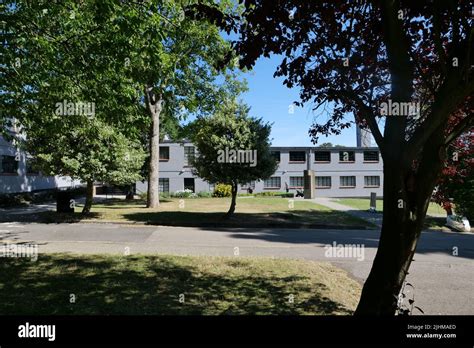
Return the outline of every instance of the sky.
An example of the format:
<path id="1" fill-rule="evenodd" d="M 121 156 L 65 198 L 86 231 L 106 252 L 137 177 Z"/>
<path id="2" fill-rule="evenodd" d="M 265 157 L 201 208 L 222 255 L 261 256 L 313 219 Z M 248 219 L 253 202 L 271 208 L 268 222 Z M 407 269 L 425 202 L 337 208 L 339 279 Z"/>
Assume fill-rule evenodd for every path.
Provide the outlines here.
<path id="1" fill-rule="evenodd" d="M 328 116 L 319 110 L 312 112 L 310 103 L 303 108 L 294 107 L 294 113 L 290 114 L 290 105 L 295 101 L 299 101 L 299 91 L 298 87 L 290 89 L 283 85 L 283 78 L 274 78 L 273 74 L 276 70 L 277 66 L 282 58 L 274 55 L 270 58 L 260 58 L 251 72 L 242 75 L 247 80 L 249 90 L 241 96 L 242 100 L 251 107 L 250 116 L 260 117 L 265 121 L 273 123 L 271 135 L 273 146 L 313 146 L 308 132 L 316 116 L 320 123 L 324 123 Z M 344 130 L 338 135 L 332 135 L 328 137 L 320 136 L 317 145 L 330 141 L 333 145 L 356 146 L 356 134 L 355 127 L 352 128 Z"/>

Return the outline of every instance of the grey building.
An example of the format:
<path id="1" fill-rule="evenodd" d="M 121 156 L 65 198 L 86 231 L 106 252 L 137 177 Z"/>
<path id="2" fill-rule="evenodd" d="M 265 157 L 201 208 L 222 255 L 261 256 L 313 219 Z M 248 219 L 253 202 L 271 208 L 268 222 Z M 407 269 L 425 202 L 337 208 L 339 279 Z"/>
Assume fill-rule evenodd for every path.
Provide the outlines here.
<path id="1" fill-rule="evenodd" d="M 12 144 L 0 136 L 0 194 L 11 193 L 30 192 L 46 190 L 58 188 L 73 187 L 80 184 L 79 182 L 67 177 L 59 177 L 45 176 L 34 168 L 32 159 L 25 153 L 17 150 Z"/>
<path id="2" fill-rule="evenodd" d="M 303 174 L 305 170 L 314 170 L 315 182 L 315 196 L 324 197 L 369 197 L 371 192 L 376 192 L 378 196 L 382 196 L 383 170 L 383 163 L 377 147 L 334 147 L 330 148 L 310 147 L 271 147 L 272 152 L 279 164 L 277 169 L 273 176 L 266 180 L 253 182 L 239 187 L 239 192 L 246 192 L 250 186 L 254 192 L 277 191 L 286 191 L 290 192 L 303 191 L 304 181 Z M 213 191 L 213 185 L 193 175 L 190 161 L 196 154 L 196 148 L 188 141 L 178 142 L 164 141 L 160 147 L 160 192 L 174 192 L 180 190 L 189 189 L 196 193 L 202 191 Z M 137 192 L 147 192 L 147 182 L 137 182 Z"/>

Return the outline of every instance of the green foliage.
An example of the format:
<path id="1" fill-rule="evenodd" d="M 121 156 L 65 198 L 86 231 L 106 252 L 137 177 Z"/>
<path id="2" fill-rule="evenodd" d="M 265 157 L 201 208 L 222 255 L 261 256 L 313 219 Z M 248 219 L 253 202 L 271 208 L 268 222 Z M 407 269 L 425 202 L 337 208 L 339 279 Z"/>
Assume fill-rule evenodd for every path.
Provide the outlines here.
<path id="1" fill-rule="evenodd" d="M 174 192 L 170 194 L 171 197 L 178 198 L 194 198 L 198 196 L 190 190 L 188 189 L 184 189 L 186 190 L 179 190 Z"/>
<path id="2" fill-rule="evenodd" d="M 270 197 L 281 197 L 290 198 L 294 197 L 294 193 L 287 192 L 269 191 L 265 191 L 263 192 L 255 193 L 255 196 Z"/>
<path id="3" fill-rule="evenodd" d="M 474 222 L 474 179 L 471 174 L 471 177 L 464 182 L 461 189 L 453 190 L 452 198 L 455 204 L 454 209 L 456 214 L 461 216 L 465 216 L 469 221 Z"/>
<path id="4" fill-rule="evenodd" d="M 197 193 L 197 196 L 200 198 L 208 198 L 212 197 L 212 193 L 207 191 L 201 191 Z"/>
<path id="5" fill-rule="evenodd" d="M 238 184 L 244 184 L 256 180 L 268 178 L 276 171 L 277 164 L 270 152 L 270 143 L 269 139 L 271 126 L 263 123 L 261 119 L 252 118 L 248 116 L 249 109 L 244 105 L 229 101 L 223 103 L 221 107 L 213 116 L 199 117 L 190 127 L 192 131 L 191 139 L 197 148 L 199 154 L 193 164 L 195 174 L 211 183 Z M 245 151 L 251 151 L 254 161 L 237 161 L 225 155 L 226 150 Z"/>
<path id="6" fill-rule="evenodd" d="M 230 197 L 232 193 L 232 186 L 227 184 L 217 184 L 214 189 L 212 196 L 215 197 Z"/>

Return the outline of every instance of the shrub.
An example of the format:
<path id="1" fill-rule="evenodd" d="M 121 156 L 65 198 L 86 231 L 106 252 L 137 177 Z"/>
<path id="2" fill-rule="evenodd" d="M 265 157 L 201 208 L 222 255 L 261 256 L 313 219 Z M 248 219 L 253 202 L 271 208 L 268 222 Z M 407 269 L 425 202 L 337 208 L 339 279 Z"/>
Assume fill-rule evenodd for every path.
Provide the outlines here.
<path id="1" fill-rule="evenodd" d="M 178 198 L 192 198 L 196 197 L 196 194 L 191 191 L 192 190 L 186 189 L 184 190 L 180 190 L 176 191 L 170 195 L 173 197 Z"/>
<path id="2" fill-rule="evenodd" d="M 285 198 L 292 198 L 296 195 L 293 193 L 280 193 L 282 194 L 278 194 L 278 196 Z"/>
<path id="3" fill-rule="evenodd" d="M 232 194 L 232 187 L 231 185 L 223 184 L 217 184 L 214 189 L 213 195 L 211 196 L 216 197 L 230 197 Z"/>
<path id="4" fill-rule="evenodd" d="M 201 198 L 208 198 L 212 196 L 212 193 L 207 191 L 202 191 L 198 192 L 197 196 Z"/>

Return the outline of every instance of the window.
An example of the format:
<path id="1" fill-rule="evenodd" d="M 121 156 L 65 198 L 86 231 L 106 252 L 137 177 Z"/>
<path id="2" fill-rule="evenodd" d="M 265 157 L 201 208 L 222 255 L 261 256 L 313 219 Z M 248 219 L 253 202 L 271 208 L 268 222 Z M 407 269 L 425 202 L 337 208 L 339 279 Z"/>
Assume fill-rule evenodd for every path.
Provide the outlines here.
<path id="1" fill-rule="evenodd" d="M 159 178 L 159 192 L 169 192 L 169 178 Z"/>
<path id="2" fill-rule="evenodd" d="M 304 177 L 300 176 L 302 177 L 290 177 L 290 188 L 303 188 L 304 186 Z"/>
<path id="3" fill-rule="evenodd" d="M 26 174 L 29 175 L 39 175 L 40 173 L 37 166 L 36 161 L 32 158 L 27 158 L 26 163 Z"/>
<path id="4" fill-rule="evenodd" d="M 281 185 L 281 178 L 279 177 L 272 177 L 270 178 L 265 180 L 264 183 L 264 188 L 268 189 L 271 188 L 275 188 L 280 189 Z"/>
<path id="5" fill-rule="evenodd" d="M 161 161 L 165 161 L 169 160 L 169 146 L 163 147 L 160 146 L 159 156 L 159 160 Z"/>
<path id="6" fill-rule="evenodd" d="M 315 157 L 315 162 L 330 162 L 330 152 L 328 151 L 317 151 L 314 153 Z"/>
<path id="7" fill-rule="evenodd" d="M 1 174 L 18 174 L 18 162 L 14 156 L 3 155 L 1 158 Z"/>
<path id="8" fill-rule="evenodd" d="M 255 189 L 255 181 L 251 181 L 251 182 L 243 184 L 241 188 L 244 189 L 249 189 L 247 188 Z"/>
<path id="9" fill-rule="evenodd" d="M 341 176 L 340 179 L 340 187 L 351 187 L 351 188 L 356 186 L 356 177 L 354 176 Z"/>
<path id="10" fill-rule="evenodd" d="M 378 176 L 365 176 L 364 179 L 364 183 L 365 187 L 380 187 L 380 177 Z"/>
<path id="11" fill-rule="evenodd" d="M 271 156 L 278 162 L 280 162 L 280 151 L 271 151 Z"/>
<path id="12" fill-rule="evenodd" d="M 330 188 L 331 186 L 331 177 L 329 176 L 316 176 L 316 188 Z"/>
<path id="13" fill-rule="evenodd" d="M 193 161 L 194 161 L 195 155 L 195 150 L 194 146 L 184 146 L 184 165 L 187 166 L 191 166 Z"/>
<path id="14" fill-rule="evenodd" d="M 306 156 L 306 152 L 304 151 L 290 151 L 289 154 L 289 161 L 292 162 L 305 162 Z"/>
<path id="15" fill-rule="evenodd" d="M 189 190 L 193 192 L 194 194 L 195 190 L 195 182 L 194 178 L 184 178 L 184 188 L 185 190 Z"/>
<path id="16" fill-rule="evenodd" d="M 378 151 L 364 151 L 364 162 L 378 162 L 379 160 L 379 155 Z"/>
<path id="17" fill-rule="evenodd" d="M 355 162 L 355 155 L 354 151 L 340 151 L 339 154 L 339 161 L 342 162 Z"/>

